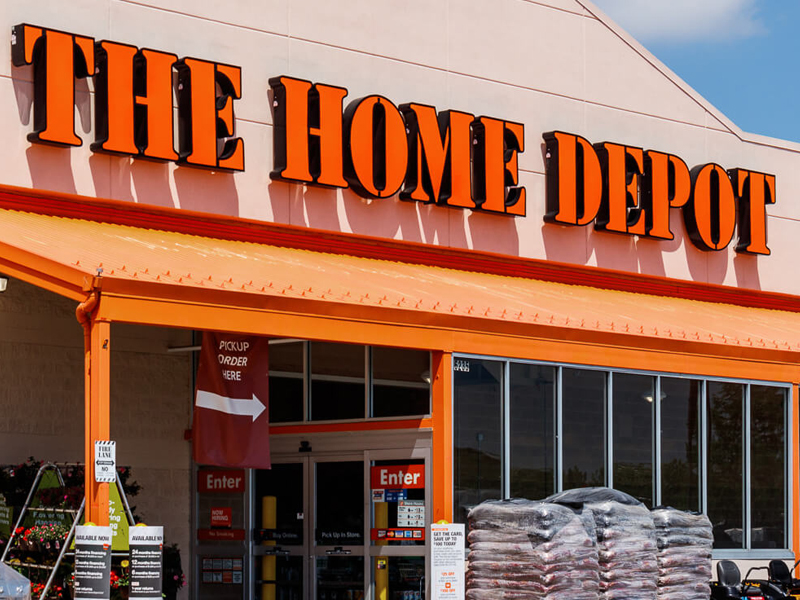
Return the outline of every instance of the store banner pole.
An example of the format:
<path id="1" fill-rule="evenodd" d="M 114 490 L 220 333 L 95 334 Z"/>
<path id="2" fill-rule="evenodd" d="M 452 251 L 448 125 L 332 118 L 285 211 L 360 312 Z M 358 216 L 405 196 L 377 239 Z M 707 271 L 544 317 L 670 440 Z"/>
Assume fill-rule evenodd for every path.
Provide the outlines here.
<path id="1" fill-rule="evenodd" d="M 109 496 L 108 483 L 97 481 L 95 470 L 95 441 L 108 440 L 110 435 L 110 322 L 96 318 L 100 295 L 99 290 L 95 289 L 76 309 L 76 317 L 84 330 L 85 406 L 85 436 L 84 451 L 86 510 L 86 521 L 105 526 L 109 524 Z"/>

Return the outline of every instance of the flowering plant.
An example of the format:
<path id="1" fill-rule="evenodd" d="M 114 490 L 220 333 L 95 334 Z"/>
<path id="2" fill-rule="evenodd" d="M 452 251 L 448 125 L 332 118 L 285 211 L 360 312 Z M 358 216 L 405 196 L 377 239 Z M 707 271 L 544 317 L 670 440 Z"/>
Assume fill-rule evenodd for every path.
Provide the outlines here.
<path id="1" fill-rule="evenodd" d="M 111 574 L 111 588 L 116 590 L 116 589 L 128 587 L 130 584 L 130 579 L 129 560 L 122 560 L 119 568 L 112 569 Z"/>
<path id="2" fill-rule="evenodd" d="M 49 542 L 54 542 L 59 543 L 66 539 L 69 530 L 65 525 L 57 523 L 47 523 L 30 527 L 22 532 L 22 538 L 28 541 Z"/>

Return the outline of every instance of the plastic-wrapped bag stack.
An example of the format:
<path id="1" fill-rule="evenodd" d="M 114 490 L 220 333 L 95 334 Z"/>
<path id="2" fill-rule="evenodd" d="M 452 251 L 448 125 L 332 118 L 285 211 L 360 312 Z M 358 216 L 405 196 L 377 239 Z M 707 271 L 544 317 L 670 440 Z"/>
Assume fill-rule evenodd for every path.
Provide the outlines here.
<path id="1" fill-rule="evenodd" d="M 468 563 L 466 596 L 468 600 L 599 600 L 598 556 L 594 538 L 586 528 L 594 528 L 592 519 L 566 506 L 523 500 L 487 501 L 473 508 L 468 514 L 470 551 Z"/>
<path id="2" fill-rule="evenodd" d="M 609 488 L 579 488 L 552 495 L 547 501 L 565 503 L 582 503 L 585 510 L 589 510 L 593 516 L 597 539 L 599 559 L 601 599 L 606 600 L 656 600 L 658 569 L 655 530 L 650 511 L 633 497 Z"/>
<path id="3" fill-rule="evenodd" d="M 710 595 L 710 583 L 712 568 L 711 556 L 713 540 L 712 526 L 707 516 L 682 511 L 669 507 L 655 509 L 651 511 L 656 530 L 658 570 L 658 600 L 706 600 Z"/>

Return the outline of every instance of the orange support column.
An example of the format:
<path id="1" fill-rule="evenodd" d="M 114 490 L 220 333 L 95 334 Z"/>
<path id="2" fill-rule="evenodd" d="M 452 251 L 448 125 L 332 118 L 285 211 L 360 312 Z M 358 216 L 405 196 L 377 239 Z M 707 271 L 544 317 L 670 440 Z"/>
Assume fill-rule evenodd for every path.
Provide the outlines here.
<path id="1" fill-rule="evenodd" d="M 90 316 L 98 301 L 98 293 L 94 292 L 87 300 L 78 307 L 77 316 L 84 329 L 85 377 L 85 482 L 86 498 L 85 521 L 107 526 L 109 522 L 109 494 L 108 483 L 99 483 L 95 482 L 94 463 L 94 444 L 96 440 L 109 440 L 110 432 L 110 322 L 98 320 Z"/>
<path id="2" fill-rule="evenodd" d="M 452 352 L 433 352 L 432 363 L 433 383 L 432 387 L 433 453 L 433 517 L 432 522 L 443 520 L 451 522 L 453 515 L 453 415 L 452 392 Z"/>

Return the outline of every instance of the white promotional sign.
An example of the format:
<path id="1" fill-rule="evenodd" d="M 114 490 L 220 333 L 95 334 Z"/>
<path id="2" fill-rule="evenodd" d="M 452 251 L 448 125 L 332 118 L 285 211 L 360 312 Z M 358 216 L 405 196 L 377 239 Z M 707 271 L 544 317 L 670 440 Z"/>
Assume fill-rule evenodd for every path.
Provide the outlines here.
<path id="1" fill-rule="evenodd" d="M 100 483 L 105 482 L 113 483 L 116 479 L 116 442 L 111 441 L 95 440 L 95 460 L 94 465 L 95 481 Z"/>
<path id="2" fill-rule="evenodd" d="M 129 528 L 130 558 L 130 587 L 129 598 L 139 600 L 162 600 L 163 556 L 163 526 L 137 526 Z"/>
<path id="3" fill-rule="evenodd" d="M 433 600 L 463 600 L 465 596 L 465 524 L 431 524 L 431 536 L 432 596 Z"/>
<path id="4" fill-rule="evenodd" d="M 74 593 L 74 600 L 110 600 L 110 582 L 112 531 L 109 526 L 77 526 L 75 533 Z"/>

